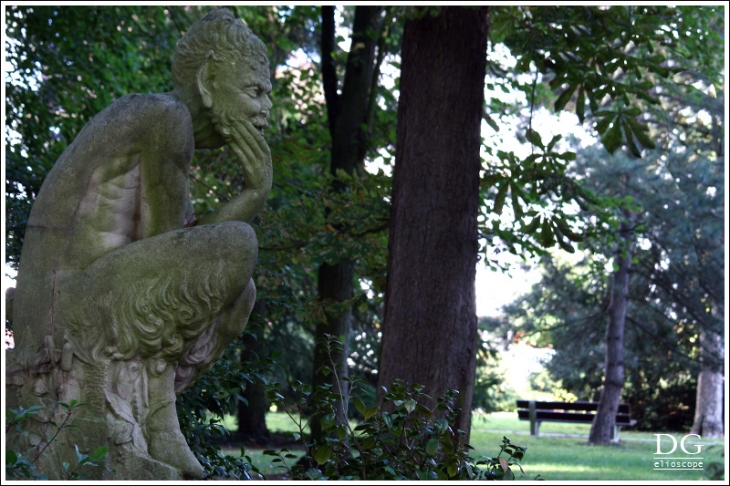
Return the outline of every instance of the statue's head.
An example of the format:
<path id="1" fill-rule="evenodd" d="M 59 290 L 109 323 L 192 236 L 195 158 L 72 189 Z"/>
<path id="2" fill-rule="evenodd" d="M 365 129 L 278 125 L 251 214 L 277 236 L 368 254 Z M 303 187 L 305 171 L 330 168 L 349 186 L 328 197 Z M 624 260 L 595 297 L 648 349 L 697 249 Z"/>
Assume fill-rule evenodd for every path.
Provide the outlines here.
<path id="1" fill-rule="evenodd" d="M 224 126 L 240 118 L 249 118 L 260 131 L 268 124 L 268 111 L 271 106 L 268 95 L 271 89 L 269 65 L 265 44 L 257 38 L 243 21 L 235 18 L 230 10 L 223 8 L 213 10 L 192 25 L 178 43 L 172 61 L 173 87 L 199 96 L 203 106 L 210 110 L 215 124 Z"/>

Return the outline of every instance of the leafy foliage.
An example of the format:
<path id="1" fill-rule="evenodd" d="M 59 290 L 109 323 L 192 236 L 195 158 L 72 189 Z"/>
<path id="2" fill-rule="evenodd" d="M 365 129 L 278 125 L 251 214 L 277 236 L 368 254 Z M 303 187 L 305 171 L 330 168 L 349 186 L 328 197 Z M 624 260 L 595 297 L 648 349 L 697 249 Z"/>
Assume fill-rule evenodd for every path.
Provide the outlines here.
<path id="1" fill-rule="evenodd" d="M 672 128 L 665 101 L 697 92 L 698 82 L 719 91 L 723 85 L 721 57 L 710 53 L 722 51 L 722 14 L 714 8 L 678 8 L 658 6 L 540 7 L 520 6 L 492 8 L 491 13 L 490 39 L 493 45 L 503 43 L 517 60 L 513 68 L 502 66 L 496 55 L 489 65 L 487 87 L 494 92 L 523 92 L 529 105 L 527 114 L 520 103 L 504 104 L 496 94 L 488 101 L 483 118 L 496 131 L 505 117 L 519 113 L 524 119 L 523 140 L 531 145 L 531 155 L 523 157 L 485 145 L 486 156 L 482 182 L 484 204 L 481 210 L 480 231 L 489 244 L 484 248 L 486 264 L 499 267 L 499 261 L 490 255 L 504 249 L 522 257 L 546 254 L 544 250 L 557 244 L 570 253 L 587 238 L 611 236 L 603 230 L 615 216 L 622 200 L 596 193 L 585 186 L 580 175 L 565 172 L 574 154 L 562 148 L 559 140 L 551 140 L 547 150 L 532 126 L 533 109 L 548 104 L 553 111 L 569 110 L 575 112 L 581 123 L 590 121 L 603 146 L 612 154 L 624 145 L 633 158 L 647 155 Z M 572 209 L 573 202 L 594 212 L 592 219 L 578 216 Z M 515 223 L 497 216 L 510 207 Z M 650 129 L 660 122 L 669 125 L 663 134 Z M 719 126 L 712 135 L 717 141 Z"/>
<path id="2" fill-rule="evenodd" d="M 223 358 L 216 363 L 211 371 L 202 376 L 188 389 L 177 398 L 176 407 L 181 429 L 190 448 L 209 476 L 219 478 L 252 479 L 251 474 L 259 473 L 242 449 L 239 457 L 222 453 L 219 446 L 214 444 L 231 435 L 221 422 L 221 418 L 226 415 L 235 415 L 239 401 L 246 401 L 241 395 L 244 387 L 255 383 L 268 384 L 265 374 L 273 362 L 273 358 L 267 358 L 254 363 L 243 364 L 240 359 L 235 359 L 242 337 L 241 336 L 229 345 Z"/>
<path id="3" fill-rule="evenodd" d="M 48 480 L 46 476 L 35 471 L 35 464 L 45 451 L 64 429 L 75 427 L 71 422 L 72 416 L 81 407 L 88 405 L 87 403 L 79 403 L 75 400 L 71 400 L 68 404 L 61 402 L 54 401 L 54 406 L 43 407 L 39 406 L 32 406 L 28 408 L 6 409 L 6 433 L 13 428 L 22 435 L 27 435 L 34 433 L 23 428 L 22 423 L 39 415 L 44 409 L 52 413 L 55 407 L 61 407 L 67 412 L 60 426 L 51 420 L 42 420 L 41 423 L 51 425 L 56 430 L 53 435 L 48 434 L 42 443 L 43 445 L 33 459 L 23 456 L 10 448 L 6 448 L 6 476 L 10 479 L 35 479 Z M 67 480 L 74 480 L 83 479 L 84 474 L 78 471 L 82 466 L 93 467 L 100 467 L 109 470 L 105 465 L 107 458 L 108 446 L 101 446 L 89 454 L 80 453 L 78 445 L 74 445 L 77 465 L 73 466 L 65 461 L 62 464 Z"/>
<path id="4" fill-rule="evenodd" d="M 504 436 L 498 456 L 473 459 L 468 454 L 469 446 L 463 443 L 464 431 L 454 430 L 458 409 L 454 407 L 457 391 L 451 390 L 437 400 L 437 404 L 432 410 L 418 402 L 432 399 L 423 393 L 423 385 L 408 386 L 399 380 L 386 391 L 381 406 L 368 406 L 356 396 L 352 396 L 352 403 L 363 419 L 355 426 L 335 421 L 336 408 L 341 406 L 343 396 L 326 385 L 313 390 L 309 385 L 298 383 L 294 386 L 299 393 L 298 404 L 301 408 L 315 408 L 322 419 L 322 427 L 329 435 L 322 444 L 307 443 L 304 433 L 308 423 L 292 418 L 300 430 L 294 437 L 303 441 L 306 453 L 303 459 L 292 465 L 286 461 L 297 458 L 287 450 L 268 450 L 263 453 L 274 457 L 272 463 L 280 463 L 294 479 L 385 480 L 483 480 L 487 479 L 508 480 L 516 478 L 511 468 L 516 465 L 522 470 L 520 463 L 527 449 L 513 444 Z M 331 354 L 342 344 L 329 335 L 323 345 Z M 337 373 L 336 367 L 331 364 L 321 370 L 324 374 Z M 273 398 L 283 402 L 284 398 L 273 388 L 269 391 Z M 357 388 L 359 379 L 352 379 L 351 383 L 353 390 Z"/>

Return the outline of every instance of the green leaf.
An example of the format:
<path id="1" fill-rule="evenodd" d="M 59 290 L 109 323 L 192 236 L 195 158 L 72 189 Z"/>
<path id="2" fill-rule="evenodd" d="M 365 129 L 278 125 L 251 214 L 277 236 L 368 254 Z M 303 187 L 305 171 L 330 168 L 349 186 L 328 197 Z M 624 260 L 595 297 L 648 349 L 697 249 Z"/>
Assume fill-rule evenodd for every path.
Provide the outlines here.
<path id="1" fill-rule="evenodd" d="M 564 235 L 570 240 L 576 242 L 584 241 L 583 235 L 573 232 L 569 225 L 563 219 L 557 218 L 553 221 L 555 221 L 560 232 Z"/>
<path id="2" fill-rule="evenodd" d="M 572 152 L 565 152 L 563 153 L 557 154 L 556 157 L 557 158 L 567 161 L 571 161 L 576 160 L 576 153 Z"/>
<path id="3" fill-rule="evenodd" d="M 609 153 L 613 154 L 621 145 L 622 140 L 621 133 L 620 125 L 617 120 L 613 125 L 605 134 L 601 139 L 603 144 Z"/>
<path id="4" fill-rule="evenodd" d="M 504 182 L 499 185 L 499 188 L 495 200 L 494 207 L 494 211 L 497 215 L 501 215 L 506 197 L 507 191 L 509 184 L 506 182 Z"/>
<path id="5" fill-rule="evenodd" d="M 551 247 L 554 243 L 552 228 L 548 220 L 547 219 L 543 221 L 541 226 L 540 243 L 545 248 Z"/>
<path id="6" fill-rule="evenodd" d="M 634 136 L 629 126 L 625 124 L 624 129 L 626 135 L 626 139 L 627 145 L 632 155 L 638 158 L 641 158 L 641 151 L 636 144 L 634 140 Z"/>
<path id="7" fill-rule="evenodd" d="M 425 447 L 426 454 L 432 456 L 436 454 L 439 448 L 439 442 L 438 438 L 433 438 L 435 439 L 431 439 L 426 445 L 426 449 Z"/>
<path id="8" fill-rule="evenodd" d="M 18 462 L 18 458 L 17 454 L 14 451 L 10 449 L 6 449 L 6 465 L 12 465 Z"/>
<path id="9" fill-rule="evenodd" d="M 374 416 L 378 411 L 379 410 L 377 406 L 376 406 L 369 408 L 364 414 L 364 419 L 367 420 Z"/>
<path id="10" fill-rule="evenodd" d="M 91 460 L 101 460 L 105 458 L 108 453 L 109 449 L 107 446 L 101 446 L 94 450 L 90 456 Z"/>
<path id="11" fill-rule="evenodd" d="M 595 115 L 596 112 L 599 111 L 599 106 L 594 95 L 592 91 L 588 93 L 589 105 L 592 113 Z"/>
<path id="12" fill-rule="evenodd" d="M 555 111 L 559 111 L 563 109 L 571 98 L 573 93 L 577 87 L 577 85 L 570 85 L 566 90 L 562 92 L 562 93 L 554 103 L 554 107 Z"/>
<path id="13" fill-rule="evenodd" d="M 615 113 L 611 112 L 603 116 L 600 121 L 598 121 L 595 128 L 598 133 L 602 135 L 606 132 L 610 124 L 615 118 Z"/>
<path id="14" fill-rule="evenodd" d="M 543 144 L 541 137 L 539 133 L 533 129 L 529 129 L 527 133 L 527 138 L 532 144 L 541 148 L 544 149 L 545 147 Z"/>
<path id="15" fill-rule="evenodd" d="M 561 248 L 569 253 L 574 253 L 575 251 L 571 244 L 567 242 L 563 240 L 563 239 L 556 235 L 556 239 L 558 243 Z"/>
<path id="16" fill-rule="evenodd" d="M 353 403 L 355 407 L 360 413 L 364 415 L 367 409 L 362 400 L 357 397 L 353 397 Z"/>
<path id="17" fill-rule="evenodd" d="M 313 456 L 319 465 L 325 464 L 329 459 L 331 455 L 331 450 L 329 446 L 325 444 L 315 449 Z"/>
<path id="18" fill-rule="evenodd" d="M 654 141 L 650 139 L 646 132 L 647 128 L 643 126 L 639 123 L 633 119 L 628 119 L 629 126 L 631 127 L 631 130 L 643 147 L 650 149 L 654 149 L 655 147 Z"/>
<path id="19" fill-rule="evenodd" d="M 562 139 L 562 135 L 558 134 L 559 135 L 554 136 L 548 144 L 546 152 L 548 152 L 552 151 L 552 150 L 556 144 L 556 143 Z"/>
<path id="20" fill-rule="evenodd" d="M 323 429 L 327 429 L 333 426 L 335 421 L 335 414 L 333 413 L 329 413 L 323 417 L 321 422 L 322 428 Z"/>

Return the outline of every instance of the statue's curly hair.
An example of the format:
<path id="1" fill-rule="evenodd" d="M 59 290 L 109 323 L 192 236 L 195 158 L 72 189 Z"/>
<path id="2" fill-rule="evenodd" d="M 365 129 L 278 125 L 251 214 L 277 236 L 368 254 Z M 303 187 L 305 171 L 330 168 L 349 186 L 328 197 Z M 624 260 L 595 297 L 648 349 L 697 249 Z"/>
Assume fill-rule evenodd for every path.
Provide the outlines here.
<path id="1" fill-rule="evenodd" d="M 216 62 L 244 61 L 252 69 L 258 64 L 268 67 L 268 60 L 265 46 L 261 40 L 255 36 L 242 19 L 236 19 L 230 10 L 225 8 L 213 9 L 200 20 L 194 23 L 178 42 L 172 60 L 172 75 L 174 87 L 189 88 L 194 85 L 197 73 L 212 50 L 211 59 Z"/>

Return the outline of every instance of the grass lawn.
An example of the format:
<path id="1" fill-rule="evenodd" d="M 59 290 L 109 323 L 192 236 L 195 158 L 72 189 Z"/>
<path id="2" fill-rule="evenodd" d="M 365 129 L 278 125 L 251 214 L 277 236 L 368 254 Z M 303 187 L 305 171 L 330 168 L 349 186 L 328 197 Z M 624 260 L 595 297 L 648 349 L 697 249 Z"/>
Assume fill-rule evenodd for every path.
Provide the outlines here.
<path id="1" fill-rule="evenodd" d="M 707 463 L 713 461 L 723 462 L 724 442 L 720 440 L 703 440 L 699 442 L 703 447 L 701 453 L 694 456 L 687 455 L 678 447 L 674 454 L 663 456 L 655 455 L 657 448 L 656 436 L 649 432 L 636 432 L 624 428 L 620 433 L 620 443 L 609 446 L 590 446 L 587 441 L 590 424 L 543 423 L 540 428 L 541 437 L 530 437 L 528 421 L 518 421 L 516 413 L 501 412 L 488 415 L 474 415 L 471 434 L 472 457 L 498 454 L 503 435 L 509 437 L 512 443 L 528 447 L 522 463 L 526 475 L 521 477 L 517 470 L 517 479 L 531 480 L 539 475 L 541 479 L 552 481 L 576 480 L 581 481 L 693 481 L 706 479 L 702 471 L 655 470 L 655 462 L 660 459 L 670 457 Z M 267 417 L 267 425 L 270 431 L 280 433 L 298 431 L 285 414 L 271 413 Z M 272 466 L 270 457 L 263 455 L 261 450 L 248 449 L 246 453 L 265 475 L 279 474 L 284 471 Z M 665 437 L 661 449 L 665 451 L 671 448 L 671 441 Z M 687 440 L 688 451 L 695 451 L 692 440 Z M 684 434 L 671 434 L 679 444 Z M 298 457 L 302 451 L 292 450 Z M 230 453 L 239 452 L 233 450 L 225 451 Z"/>
<path id="2" fill-rule="evenodd" d="M 712 448 L 704 446 L 700 455 L 688 456 L 678 447 L 674 454 L 662 456 L 655 455 L 657 448 L 656 436 L 649 432 L 636 432 L 624 429 L 619 433 L 620 443 L 609 446 L 591 446 L 587 440 L 591 424 L 570 424 L 543 422 L 540 427 L 540 437 L 530 437 L 528 421 L 518 421 L 515 413 L 504 412 L 483 416 L 475 416 L 472 423 L 471 444 L 475 449 L 474 454 L 495 454 L 503 435 L 509 437 L 513 443 L 528 447 L 522 464 L 527 474 L 523 479 L 531 479 L 538 475 L 547 480 L 565 480 L 680 481 L 705 480 L 703 471 L 655 470 L 655 461 L 663 457 L 680 457 L 703 462 L 717 461 L 724 462 L 722 455 L 724 444 L 722 440 L 701 440 L 699 444 L 713 444 Z M 669 439 L 665 438 L 666 443 L 662 443 L 662 450 L 667 452 L 671 447 Z M 684 434 L 671 434 L 679 444 Z M 686 444 L 690 452 L 696 451 L 689 439 Z"/>

